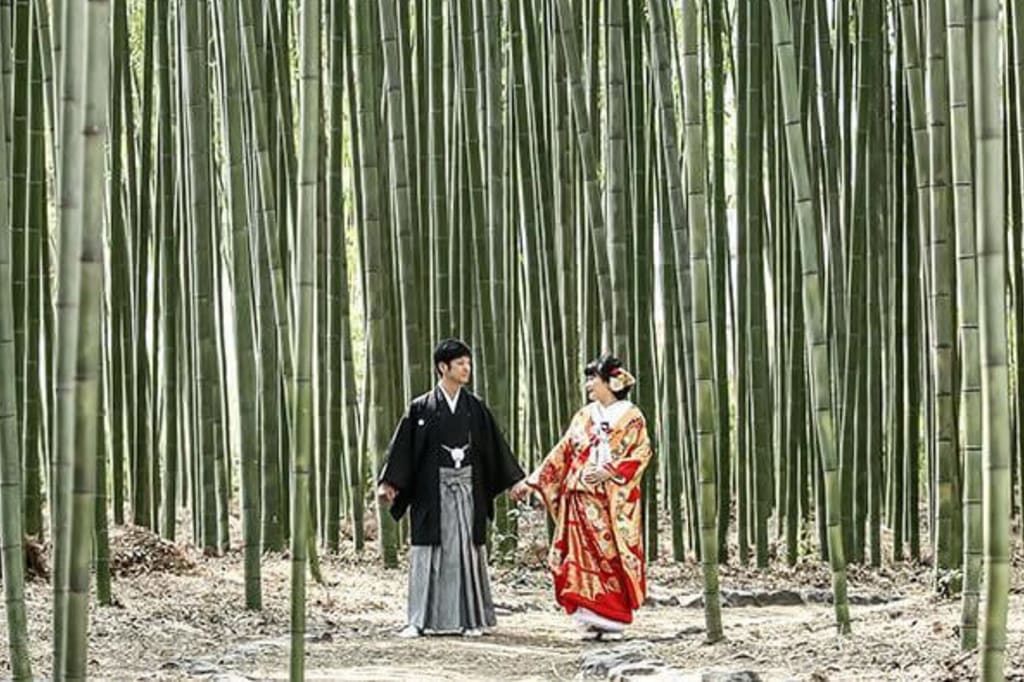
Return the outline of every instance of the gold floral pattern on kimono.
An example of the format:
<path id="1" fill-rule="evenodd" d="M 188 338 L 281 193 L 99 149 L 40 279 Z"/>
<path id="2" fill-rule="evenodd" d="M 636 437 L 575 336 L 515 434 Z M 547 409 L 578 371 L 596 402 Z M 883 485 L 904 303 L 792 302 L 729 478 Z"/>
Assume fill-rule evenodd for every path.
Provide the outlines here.
<path id="1" fill-rule="evenodd" d="M 593 466 L 600 439 L 600 425 L 595 422 L 593 405 L 577 412 L 564 436 L 548 455 L 528 482 L 541 496 L 556 525 L 548 560 L 554 579 L 557 601 L 571 614 L 581 606 L 612 620 L 629 623 L 633 613 L 643 602 L 646 594 L 645 561 L 642 532 L 640 482 L 651 455 L 645 418 L 636 406 L 630 405 L 607 432 L 610 460 L 603 465 L 613 478 L 596 485 L 587 484 L 582 477 L 587 468 Z"/>

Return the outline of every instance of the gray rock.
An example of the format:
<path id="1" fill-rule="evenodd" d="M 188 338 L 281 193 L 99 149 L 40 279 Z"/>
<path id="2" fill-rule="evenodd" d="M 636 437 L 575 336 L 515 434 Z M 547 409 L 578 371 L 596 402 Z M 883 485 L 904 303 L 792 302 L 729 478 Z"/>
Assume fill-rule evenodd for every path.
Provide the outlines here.
<path id="1" fill-rule="evenodd" d="M 676 606 L 680 605 L 680 597 L 667 589 L 656 585 L 649 585 L 646 602 L 648 605 L 663 606 Z"/>
<path id="2" fill-rule="evenodd" d="M 695 625 L 691 625 L 683 628 L 677 632 L 674 638 L 682 638 L 690 636 L 701 635 L 705 634 L 705 629 L 703 626 Z"/>
<path id="3" fill-rule="evenodd" d="M 532 609 L 536 611 L 536 606 L 525 602 L 513 603 L 499 601 L 495 601 L 494 604 L 496 615 L 507 615 L 511 613 L 522 613 Z"/>
<path id="4" fill-rule="evenodd" d="M 210 663 L 205 660 L 187 659 L 173 659 L 163 662 L 160 666 L 160 670 L 176 670 L 196 674 L 210 674 L 218 670 Z"/>
<path id="5" fill-rule="evenodd" d="M 280 640 L 273 640 L 268 639 L 264 640 L 255 640 L 239 643 L 232 649 L 239 654 L 250 656 L 257 655 L 270 650 L 280 650 L 286 648 L 287 643 Z"/>
<path id="6" fill-rule="evenodd" d="M 703 608 L 703 594 L 695 594 L 680 598 L 680 606 L 684 608 Z"/>
<path id="7" fill-rule="evenodd" d="M 760 682 L 761 678 L 757 673 L 750 671 L 729 671 L 725 672 L 713 671 L 702 673 L 701 682 Z"/>
<path id="8" fill-rule="evenodd" d="M 852 594 L 848 595 L 848 604 L 855 605 L 881 605 L 899 601 L 904 598 L 899 595 L 863 594 Z M 832 604 L 832 593 L 828 590 L 809 590 L 804 593 L 805 603 L 828 604 Z"/>
<path id="9" fill-rule="evenodd" d="M 584 654 L 581 661 L 580 670 L 583 674 L 604 677 L 608 675 L 613 670 L 621 666 L 638 663 L 645 660 L 651 645 L 646 642 L 627 642 L 610 649 L 605 648 L 590 650 Z"/>
<path id="10" fill-rule="evenodd" d="M 737 590 L 720 590 L 721 607 L 729 608 L 779 606 L 799 606 L 807 604 L 832 604 L 832 593 L 828 590 L 808 590 L 801 592 L 792 590 L 759 591 Z M 861 594 L 848 595 L 848 600 L 851 605 L 881 605 L 899 601 L 904 598 L 899 595 Z M 684 608 L 703 608 L 704 602 L 702 593 L 679 598 L 678 605 Z"/>
<path id="11" fill-rule="evenodd" d="M 758 593 L 757 597 L 760 605 L 765 606 L 769 605 L 774 606 L 799 606 L 805 604 L 804 598 L 798 591 L 785 589 L 774 591 Z"/>
<path id="12" fill-rule="evenodd" d="M 882 595 L 878 594 L 864 595 L 855 595 L 848 595 L 848 602 L 854 605 L 880 605 L 900 601 L 904 598 L 899 595 Z"/>
<path id="13" fill-rule="evenodd" d="M 807 603 L 816 604 L 832 604 L 832 596 L 831 591 L 825 590 L 808 590 L 804 592 L 804 597 Z"/>
<path id="14" fill-rule="evenodd" d="M 642 677 L 665 676 L 663 675 L 671 670 L 663 662 L 652 659 L 646 659 L 638 661 L 619 665 L 608 671 L 607 675 L 608 679 L 616 681 L 624 681 Z"/>
<path id="15" fill-rule="evenodd" d="M 755 592 L 743 590 L 722 590 L 720 593 L 722 606 L 727 607 L 745 607 L 758 606 L 758 598 Z"/>

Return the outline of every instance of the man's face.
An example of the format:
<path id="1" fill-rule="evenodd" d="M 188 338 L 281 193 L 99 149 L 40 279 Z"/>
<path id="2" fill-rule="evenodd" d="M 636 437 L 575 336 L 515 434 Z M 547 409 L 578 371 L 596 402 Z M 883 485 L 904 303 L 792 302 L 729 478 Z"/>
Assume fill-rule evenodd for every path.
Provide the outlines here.
<path id="1" fill-rule="evenodd" d="M 441 363 L 440 366 L 443 378 L 453 381 L 461 385 L 465 385 L 469 383 L 471 377 L 472 367 L 472 358 L 465 356 L 453 360 L 450 364 Z"/>

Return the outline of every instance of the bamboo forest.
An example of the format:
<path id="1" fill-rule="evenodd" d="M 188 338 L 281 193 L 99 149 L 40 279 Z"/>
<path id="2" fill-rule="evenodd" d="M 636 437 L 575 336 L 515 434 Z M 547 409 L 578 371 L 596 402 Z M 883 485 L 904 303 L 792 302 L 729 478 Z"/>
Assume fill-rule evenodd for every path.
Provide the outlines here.
<path id="1" fill-rule="evenodd" d="M 0 0 L 0 528 L 3 605 L 0 677 L 15 679 L 632 679 L 809 680 L 998 680 L 1024 677 L 1024 154 L 1024 0 Z M 473 418 L 464 499 L 432 452 L 405 488 L 394 472 L 422 396 L 441 396 Z M 574 447 L 574 417 L 621 405 L 628 392 L 628 453 L 608 420 L 591 444 L 599 484 L 570 490 L 571 470 L 550 499 L 538 477 Z M 476 589 L 489 615 L 447 637 L 413 618 L 420 595 L 437 619 L 449 579 L 464 620 Z M 621 620 L 567 589 L 576 579 L 629 603 Z M 450 397 L 459 356 L 435 354 L 464 342 L 472 352 L 468 399 Z M 516 476 L 478 495 L 502 451 Z M 486 522 L 486 542 L 447 539 L 479 518 Z M 599 547 L 616 532 L 612 559 L 578 578 Z M 422 518 L 433 518 L 444 539 L 424 547 Z M 472 502 L 465 520 L 445 513 L 456 498 Z M 592 545 L 573 545 L 586 523 L 596 523 Z"/>

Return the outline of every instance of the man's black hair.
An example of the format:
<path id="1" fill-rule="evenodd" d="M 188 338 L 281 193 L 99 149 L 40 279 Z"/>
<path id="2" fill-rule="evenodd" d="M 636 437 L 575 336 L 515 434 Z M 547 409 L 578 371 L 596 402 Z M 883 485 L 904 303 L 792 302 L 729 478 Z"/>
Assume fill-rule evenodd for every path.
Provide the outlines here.
<path id="1" fill-rule="evenodd" d="M 456 360 L 463 357 L 472 357 L 471 348 L 459 339 L 451 338 L 442 340 L 437 346 L 433 356 L 435 371 L 439 377 L 442 374 L 437 366 L 443 363 L 449 365 Z"/>
<path id="2" fill-rule="evenodd" d="M 607 383 L 611 380 L 614 370 L 623 368 L 623 363 L 616 357 L 608 354 L 604 354 L 588 363 L 584 369 L 584 375 L 588 377 L 597 376 Z M 617 399 L 621 400 L 626 398 L 630 391 L 631 386 L 627 386 L 621 390 L 613 393 Z"/>

